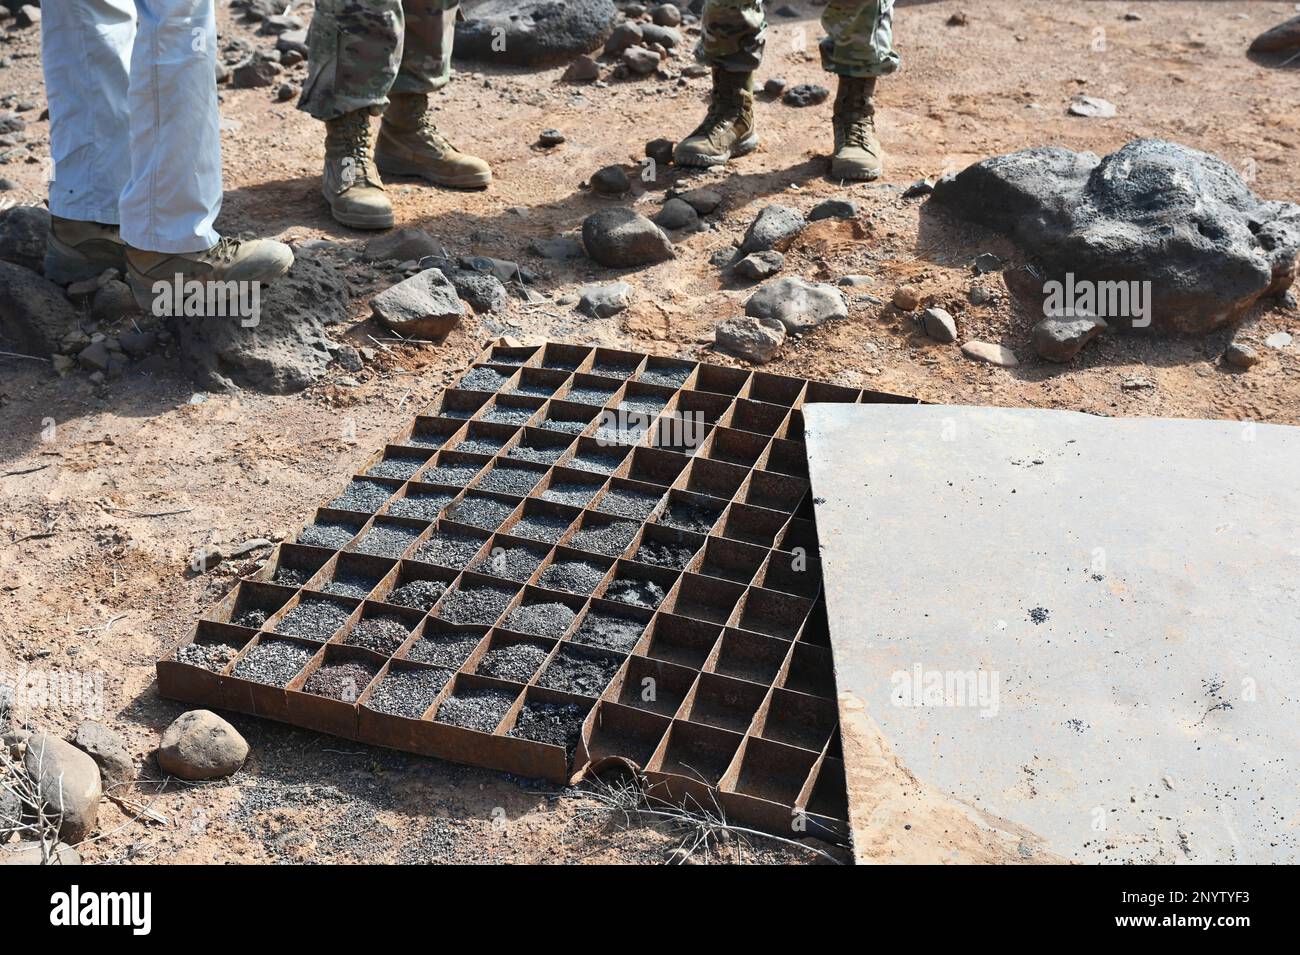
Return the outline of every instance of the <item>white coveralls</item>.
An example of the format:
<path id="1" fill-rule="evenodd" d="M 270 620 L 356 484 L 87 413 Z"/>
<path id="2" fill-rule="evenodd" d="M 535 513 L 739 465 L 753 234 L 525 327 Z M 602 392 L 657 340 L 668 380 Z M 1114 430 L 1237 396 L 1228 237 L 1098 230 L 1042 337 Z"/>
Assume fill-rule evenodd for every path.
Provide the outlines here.
<path id="1" fill-rule="evenodd" d="M 205 251 L 219 240 L 212 226 L 222 203 L 219 117 L 215 81 L 216 38 L 214 0 L 48 0 L 42 7 L 42 56 L 51 126 L 50 210 L 57 217 L 119 225 L 122 238 L 129 246 L 148 251 L 179 253 Z"/>

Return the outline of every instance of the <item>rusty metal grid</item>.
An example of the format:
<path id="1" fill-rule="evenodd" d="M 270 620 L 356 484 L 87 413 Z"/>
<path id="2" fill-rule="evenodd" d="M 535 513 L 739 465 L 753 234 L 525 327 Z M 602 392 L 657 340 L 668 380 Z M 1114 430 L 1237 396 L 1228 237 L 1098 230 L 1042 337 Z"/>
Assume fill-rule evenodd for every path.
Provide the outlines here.
<path id="1" fill-rule="evenodd" d="M 355 740 L 561 783 L 618 762 L 634 766 L 652 795 L 777 832 L 801 831 L 843 841 L 848 818 L 833 669 L 804 444 L 802 407 L 811 401 L 912 403 L 912 399 L 771 374 L 610 349 L 553 343 L 532 347 L 491 346 L 381 451 L 291 541 L 279 545 L 259 572 L 241 581 L 156 666 L 162 695 L 268 718 Z M 516 736 L 522 711 L 538 704 L 573 704 L 583 722 L 570 746 Z M 235 675 L 254 648 L 276 640 L 300 647 L 306 664 L 282 686 Z M 490 733 L 439 721 L 448 699 L 494 691 L 513 700 Z M 441 687 L 419 715 L 398 715 L 372 706 L 386 679 L 412 671 Z M 546 656 L 526 684 L 485 675 L 478 668 L 494 648 L 531 642 Z M 538 604 L 563 604 L 576 614 L 564 633 L 545 637 L 506 626 L 514 610 Z M 351 699 L 318 695 L 303 688 L 322 666 L 357 662 L 370 679 Z M 286 634 L 285 618 L 303 601 L 329 601 L 341 623 L 326 640 Z M 377 616 L 399 619 L 409 630 L 400 645 L 386 654 L 348 641 L 360 621 Z M 604 572 L 589 594 L 550 587 L 547 569 L 563 561 L 579 561 Z M 505 602 L 493 616 L 466 622 L 445 619 L 458 591 L 489 591 Z M 414 580 L 447 587 L 427 611 L 386 602 L 395 589 Z M 583 625 L 595 615 L 628 621 L 624 646 L 593 646 Z M 593 534 L 620 520 L 634 520 L 636 530 L 622 548 L 585 549 Z M 604 684 L 557 689 L 550 667 L 590 666 Z M 638 559 L 645 543 L 692 550 L 681 570 Z M 194 643 L 236 654 L 217 669 L 181 661 L 177 654 Z M 437 641 L 473 648 L 455 667 L 417 661 Z M 364 581 L 365 597 L 332 595 L 326 588 L 339 580 Z M 455 560 L 429 549 L 453 538 L 475 551 Z M 639 518 L 616 513 L 633 496 L 653 510 Z M 535 558 L 521 570 L 501 556 L 524 548 Z M 524 493 L 490 490 L 524 477 L 537 483 Z M 645 589 L 638 604 L 613 599 L 624 587 Z"/>

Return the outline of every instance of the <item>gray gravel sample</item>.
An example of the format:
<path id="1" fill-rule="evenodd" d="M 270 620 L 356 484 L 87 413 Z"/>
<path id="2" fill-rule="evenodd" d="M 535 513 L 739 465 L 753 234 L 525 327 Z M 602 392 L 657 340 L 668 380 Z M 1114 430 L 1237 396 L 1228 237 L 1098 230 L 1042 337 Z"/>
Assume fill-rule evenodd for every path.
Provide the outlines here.
<path id="1" fill-rule="evenodd" d="M 554 483 L 539 496 L 545 500 L 577 507 L 584 507 L 594 496 L 599 489 L 599 485 L 560 481 Z"/>
<path id="2" fill-rule="evenodd" d="M 681 386 L 688 378 L 693 369 L 689 367 L 661 367 L 657 368 L 648 368 L 639 375 L 637 380 L 644 382 L 676 388 Z"/>
<path id="3" fill-rule="evenodd" d="M 515 394 L 536 397 L 548 398 L 554 393 L 556 386 L 536 381 L 529 382 L 521 381 L 516 387 L 504 393 Z"/>
<path id="4" fill-rule="evenodd" d="M 588 385 L 581 385 L 573 387 L 565 398 L 565 400 L 578 403 L 602 406 L 617 392 L 619 385 L 612 382 L 608 387 Z"/>
<path id="5" fill-rule="evenodd" d="M 344 640 L 345 644 L 369 649 L 383 656 L 390 656 L 400 647 L 410 633 L 410 625 L 398 617 L 386 615 L 377 615 L 360 619 Z"/>
<path id="6" fill-rule="evenodd" d="M 722 512 L 722 507 L 710 507 L 698 503 L 678 500 L 671 501 L 659 520 L 662 524 L 701 534 L 707 534 Z"/>
<path id="7" fill-rule="evenodd" d="M 182 663 L 215 672 L 223 670 L 237 655 L 239 648 L 224 644 L 193 643 L 177 648 L 176 659 Z"/>
<path id="8" fill-rule="evenodd" d="M 358 661 L 346 661 L 323 665 L 309 676 L 303 686 L 305 692 L 348 703 L 354 703 L 364 691 L 377 672 L 377 668 Z"/>
<path id="9" fill-rule="evenodd" d="M 345 622 L 352 612 L 352 608 L 332 601 L 318 598 L 304 598 L 281 619 L 275 629 L 277 633 L 291 635 L 321 642 L 325 642 Z"/>
<path id="10" fill-rule="evenodd" d="M 462 586 L 453 590 L 445 599 L 439 610 L 439 617 L 450 622 L 462 624 L 473 623 L 491 625 L 497 620 L 516 593 L 514 589 L 505 589 L 486 586 Z"/>
<path id="11" fill-rule="evenodd" d="M 572 523 L 572 519 L 561 515 L 536 512 L 531 514 L 525 513 L 510 530 L 514 536 L 551 543 L 557 542 Z"/>
<path id="12" fill-rule="evenodd" d="M 479 489 L 523 497 L 527 495 L 543 476 L 543 472 L 521 467 L 513 467 L 507 464 L 497 464 L 482 477 L 477 486 Z"/>
<path id="13" fill-rule="evenodd" d="M 657 415 L 667 404 L 667 398 L 651 395 L 639 395 L 626 398 L 620 402 L 618 407 L 622 410 L 650 416 Z"/>
<path id="14" fill-rule="evenodd" d="M 695 554 L 695 548 L 689 545 L 664 542 L 645 539 L 632 558 L 639 562 L 683 571 Z"/>
<path id="15" fill-rule="evenodd" d="M 504 446 L 506 439 L 487 435 L 479 435 L 464 440 L 456 446 L 455 450 L 460 452 L 487 455 L 494 455 Z"/>
<path id="16" fill-rule="evenodd" d="M 395 587 L 384 600 L 388 603 L 425 611 L 429 611 L 446 590 L 447 584 L 434 580 L 414 579 Z"/>
<path id="17" fill-rule="evenodd" d="M 539 585 L 548 588 L 586 595 L 592 593 L 603 579 L 606 572 L 605 567 L 585 561 L 571 560 L 558 560 L 545 569 L 539 579 Z"/>
<path id="18" fill-rule="evenodd" d="M 464 390 L 470 390 L 494 392 L 498 390 L 502 384 L 508 380 L 510 376 L 503 372 L 490 368 L 479 367 L 473 369 L 463 377 L 457 387 Z"/>
<path id="19" fill-rule="evenodd" d="M 570 547 L 610 556 L 618 556 L 625 550 L 635 536 L 641 525 L 632 521 L 614 521 L 607 524 L 591 524 L 576 531 L 568 543 Z"/>
<path id="20" fill-rule="evenodd" d="M 445 699 L 438 709 L 435 721 L 476 730 L 489 734 L 497 727 L 515 700 L 515 694 L 493 688 L 463 690 Z"/>
<path id="21" fill-rule="evenodd" d="M 536 409 L 502 405 L 497 405 L 487 410 L 483 416 L 482 420 L 490 422 L 518 425 L 522 425 L 534 415 Z"/>
<path id="22" fill-rule="evenodd" d="M 379 582 L 379 578 L 357 574 L 341 574 L 321 588 L 325 593 L 361 599 L 365 598 Z"/>
<path id="23" fill-rule="evenodd" d="M 574 456 L 566 465 L 571 468 L 602 474 L 612 473 L 625 459 L 627 452 L 626 448 L 603 451 L 586 450 Z"/>
<path id="24" fill-rule="evenodd" d="M 592 610 L 585 618 L 571 640 L 575 643 L 625 653 L 630 652 L 647 626 L 646 622 L 598 610 Z"/>
<path id="25" fill-rule="evenodd" d="M 443 510 L 456 496 L 451 493 L 434 493 L 428 494 L 408 492 L 406 496 L 397 499 L 390 505 L 387 513 L 393 516 L 414 518 L 432 522 L 437 519 Z"/>
<path id="26" fill-rule="evenodd" d="M 554 463 L 567 451 L 567 445 L 560 445 L 544 447 L 534 447 L 521 444 L 510 449 L 508 457 L 533 463 L 549 465 Z"/>
<path id="27" fill-rule="evenodd" d="M 445 443 L 449 436 L 432 432 L 417 432 L 413 433 L 402 442 L 407 445 L 431 449 L 440 449 Z"/>
<path id="28" fill-rule="evenodd" d="M 523 604 L 514 610 L 506 617 L 503 625 L 508 629 L 555 639 L 560 639 L 572 623 L 576 614 L 571 608 L 564 604 L 557 602 Z"/>
<path id="29" fill-rule="evenodd" d="M 525 684 L 529 681 L 549 653 L 549 649 L 546 645 L 526 642 L 499 644 L 489 649 L 480 660 L 476 669 L 477 674 L 518 683 Z"/>
<path id="30" fill-rule="evenodd" d="M 596 510 L 641 520 L 645 520 L 663 497 L 662 493 L 645 492 L 633 489 L 611 488 L 596 506 Z"/>
<path id="31" fill-rule="evenodd" d="M 527 581 L 545 556 L 546 550 L 539 553 L 524 547 L 493 547 L 472 569 L 483 574 L 500 577 L 522 583 Z"/>
<path id="32" fill-rule="evenodd" d="M 236 617 L 232 618 L 231 623 L 240 626 L 247 627 L 253 629 L 258 629 L 262 627 L 270 615 L 267 611 L 257 608 L 252 608 L 244 612 Z"/>
<path id="33" fill-rule="evenodd" d="M 367 708 L 377 712 L 414 719 L 420 718 L 452 676 L 451 671 L 439 669 L 391 669 L 374 689 L 365 704 Z"/>
<path id="34" fill-rule="evenodd" d="M 605 593 L 605 598 L 631 604 L 649 609 L 656 609 L 666 596 L 664 588 L 652 581 L 630 578 L 613 580 Z"/>
<path id="35" fill-rule="evenodd" d="M 301 544 L 336 549 L 342 548 L 357 534 L 358 526 L 335 522 L 323 521 L 305 526 L 296 541 Z"/>
<path id="36" fill-rule="evenodd" d="M 233 676 L 268 685 L 283 687 L 298 674 L 315 653 L 311 648 L 285 641 L 263 641 L 253 648 L 237 663 L 232 672 Z"/>
<path id="37" fill-rule="evenodd" d="M 616 359 L 597 359 L 592 368 L 592 373 L 601 376 L 624 379 L 629 378 L 640 364 L 640 360 L 632 360 L 620 361 Z"/>
<path id="38" fill-rule="evenodd" d="M 305 583 L 312 574 L 306 570 L 282 565 L 277 568 L 271 582 L 287 586 L 298 587 Z"/>
<path id="39" fill-rule="evenodd" d="M 621 665 L 621 659 L 596 659 L 570 652 L 563 647 L 547 666 L 538 681 L 539 686 L 591 697 L 599 697 Z"/>
<path id="40" fill-rule="evenodd" d="M 426 483 L 439 484 L 456 487 L 464 487 L 481 471 L 484 465 L 480 464 L 447 463 L 437 465 L 423 474 L 421 480 Z"/>
<path id="41" fill-rule="evenodd" d="M 394 455 L 377 461 L 366 473 L 371 476 L 385 478 L 404 480 L 411 478 L 428 460 L 428 456 L 400 455 Z"/>
<path id="42" fill-rule="evenodd" d="M 448 518 L 457 522 L 487 529 L 496 529 L 514 509 L 515 505 L 505 501 L 473 495 L 468 495 L 447 510 L 446 514 Z"/>
<path id="43" fill-rule="evenodd" d="M 541 701 L 528 701 L 520 710 L 515 725 L 506 735 L 564 747 L 570 756 L 576 748 L 587 711 L 573 702 L 560 704 Z"/>
<path id="44" fill-rule="evenodd" d="M 373 481 L 358 479 L 351 482 L 343 493 L 330 502 L 328 507 L 374 514 L 394 493 L 395 488 Z"/>
<path id="45" fill-rule="evenodd" d="M 375 525 L 358 543 L 355 548 L 356 552 L 395 558 L 399 557 L 421 533 L 419 529 L 402 526 L 401 525 Z"/>
<path id="46" fill-rule="evenodd" d="M 449 530 L 437 530 L 421 546 L 414 555 L 416 560 L 456 569 L 463 569 L 483 545 L 484 540 L 468 535 Z"/>
<path id="47" fill-rule="evenodd" d="M 476 634 L 453 632 L 430 632 L 427 627 L 425 633 L 407 651 L 407 660 L 452 668 L 460 667 L 480 641 L 481 636 Z"/>

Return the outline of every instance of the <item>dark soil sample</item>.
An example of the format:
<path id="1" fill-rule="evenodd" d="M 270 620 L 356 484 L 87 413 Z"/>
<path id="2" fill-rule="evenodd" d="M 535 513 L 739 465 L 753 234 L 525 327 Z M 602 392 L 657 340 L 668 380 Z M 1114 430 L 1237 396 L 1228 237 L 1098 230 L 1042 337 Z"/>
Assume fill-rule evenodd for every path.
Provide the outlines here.
<path id="1" fill-rule="evenodd" d="M 412 446 L 433 449 L 439 449 L 445 444 L 448 436 L 431 432 L 414 432 L 401 443 Z"/>
<path id="2" fill-rule="evenodd" d="M 323 642 L 339 629 L 351 614 L 352 608 L 329 600 L 308 598 L 303 600 L 286 614 L 278 623 L 275 632 Z"/>
<path id="3" fill-rule="evenodd" d="M 393 516 L 414 518 L 432 522 L 437 519 L 444 508 L 454 500 L 455 495 L 451 493 L 418 494 L 408 493 L 405 497 L 399 498 L 390 505 L 387 513 Z"/>
<path id="4" fill-rule="evenodd" d="M 305 545 L 323 547 L 333 549 L 339 549 L 346 545 L 357 533 L 357 526 L 336 522 L 319 522 L 306 526 L 297 538 L 297 542 Z"/>
<path id="5" fill-rule="evenodd" d="M 563 433 L 576 435 L 584 431 L 591 421 L 578 421 L 563 419 L 545 419 L 540 423 L 540 427 L 547 430 Z"/>
<path id="6" fill-rule="evenodd" d="M 444 700 L 435 716 L 437 722 L 463 727 L 490 734 L 501 722 L 514 701 L 516 694 L 493 688 L 462 690 Z"/>
<path id="7" fill-rule="evenodd" d="M 555 602 L 520 605 L 506 617 L 503 625 L 508 629 L 555 639 L 560 639 L 572 623 L 577 613 L 565 604 Z"/>
<path id="8" fill-rule="evenodd" d="M 214 672 L 222 671 L 236 656 L 239 648 L 224 644 L 193 643 L 177 648 L 176 658 L 179 662 Z"/>
<path id="9" fill-rule="evenodd" d="M 613 580 L 605 593 L 605 598 L 631 604 L 649 609 L 656 609 L 666 596 L 666 592 L 663 587 L 653 581 L 630 578 Z"/>
<path id="10" fill-rule="evenodd" d="M 301 586 L 309 579 L 312 573 L 302 569 L 280 565 L 272 578 L 273 583 L 294 587 Z"/>
<path id="11" fill-rule="evenodd" d="M 314 650 L 305 646 L 285 641 L 264 641 L 251 649 L 236 665 L 232 672 L 233 676 L 268 685 L 283 687 L 298 674 L 314 654 Z"/>
<path id="12" fill-rule="evenodd" d="M 643 521 L 652 512 L 662 498 L 662 493 L 645 492 L 633 489 L 611 488 L 597 505 L 597 510 Z"/>
<path id="13" fill-rule="evenodd" d="M 460 452 L 487 455 L 495 455 L 505 443 L 505 439 L 486 435 L 466 439 L 456 446 L 455 450 Z"/>
<path id="14" fill-rule="evenodd" d="M 536 413 L 534 409 L 502 405 L 496 405 L 485 412 L 482 419 L 484 421 L 517 425 L 522 425 Z"/>
<path id="15" fill-rule="evenodd" d="M 514 509 L 515 505 L 505 501 L 471 495 L 464 498 L 448 509 L 446 513 L 448 518 L 457 522 L 487 529 L 496 529 Z"/>
<path id="16" fill-rule="evenodd" d="M 569 545 L 574 548 L 610 556 L 618 556 L 625 550 L 635 536 L 641 525 L 633 521 L 616 521 L 606 524 L 591 524 L 577 531 L 570 540 Z"/>
<path id="17" fill-rule="evenodd" d="M 431 633 L 426 629 L 425 634 L 410 647 L 407 653 L 407 660 L 459 669 L 482 638 L 477 634 L 453 632 Z"/>
<path id="18" fill-rule="evenodd" d="M 489 649 L 479 662 L 476 673 L 521 684 L 526 684 L 544 661 L 550 650 L 545 645 L 526 642 L 514 643 L 499 644 Z"/>
<path id="19" fill-rule="evenodd" d="M 377 712 L 414 719 L 419 719 L 433 702 L 437 695 L 450 679 L 453 674 L 445 669 L 392 669 L 375 688 L 366 702 L 366 707 Z"/>
<path id="20" fill-rule="evenodd" d="M 676 388 L 681 386 L 690 375 L 693 369 L 689 367 L 659 367 L 657 368 L 647 368 L 638 377 L 639 381 Z"/>
<path id="21" fill-rule="evenodd" d="M 540 480 L 543 473 L 529 469 L 499 464 L 491 469 L 476 486 L 480 489 L 508 494 L 520 497 L 526 496 Z"/>
<path id="22" fill-rule="evenodd" d="M 427 456 L 395 455 L 376 462 L 366 473 L 371 476 L 385 478 L 404 480 L 411 478 L 428 460 Z"/>
<path id="23" fill-rule="evenodd" d="M 353 480 L 343 493 L 330 502 L 328 506 L 332 508 L 368 513 L 374 513 L 391 497 L 395 489 L 375 481 Z"/>
<path id="24" fill-rule="evenodd" d="M 548 398 L 555 392 L 555 386 L 540 382 L 532 381 L 533 382 L 521 381 L 518 385 L 507 393 L 536 397 Z"/>
<path id="25" fill-rule="evenodd" d="M 304 692 L 348 703 L 354 703 L 373 679 L 377 669 L 358 661 L 346 661 L 337 663 L 323 665 L 309 676 L 303 686 Z"/>
<path id="26" fill-rule="evenodd" d="M 447 584 L 434 580 L 415 579 L 396 587 L 384 600 L 388 603 L 428 612 L 446 591 Z"/>
<path id="27" fill-rule="evenodd" d="M 572 639 L 574 643 L 625 653 L 630 652 L 638 640 L 648 624 L 642 621 L 596 610 L 592 610 L 586 617 Z"/>
<path id="28" fill-rule="evenodd" d="M 392 655 L 407 638 L 411 629 L 406 622 L 394 616 L 381 615 L 365 617 L 358 621 L 344 641 L 348 645 L 366 648 L 384 656 Z"/>
<path id="29" fill-rule="evenodd" d="M 576 747 L 586 715 L 585 709 L 573 703 L 559 704 L 541 701 L 528 701 L 520 710 L 515 725 L 506 735 L 564 747 L 567 753 L 571 756 Z"/>
<path id="30" fill-rule="evenodd" d="M 539 584 L 544 587 L 586 595 L 593 592 L 605 576 L 605 568 L 585 561 L 569 560 L 559 560 L 548 566 L 539 579 Z"/>
<path id="31" fill-rule="evenodd" d="M 271 613 L 261 609 L 253 608 L 232 619 L 233 624 L 254 629 L 262 628 Z"/>
<path id="32" fill-rule="evenodd" d="M 503 383 L 509 379 L 510 375 L 492 368 L 478 367 L 471 370 L 463 377 L 457 387 L 464 390 L 470 390 L 494 392 L 498 390 Z"/>
<path id="33" fill-rule="evenodd" d="M 565 396 L 565 400 L 578 403 L 602 406 L 618 391 L 618 385 L 612 384 L 607 387 L 603 387 L 587 385 L 576 386 Z"/>
<path id="34" fill-rule="evenodd" d="M 426 471 L 422 476 L 422 481 L 426 483 L 439 484 L 456 487 L 464 487 L 481 471 L 483 466 L 479 464 L 440 464 Z"/>
<path id="35" fill-rule="evenodd" d="M 599 485 L 574 482 L 567 482 L 559 481 L 554 483 L 540 495 L 541 499 L 577 507 L 584 507 L 594 496 L 599 489 Z"/>
<path id="36" fill-rule="evenodd" d="M 470 623 L 491 624 L 498 619 L 515 594 L 515 590 L 509 590 L 487 586 L 459 587 L 451 592 L 444 601 L 438 614 L 441 618 L 450 622 L 462 624 Z"/>
<path id="37" fill-rule="evenodd" d="M 528 580 L 545 555 L 545 550 L 541 554 L 523 547 L 496 547 L 491 550 L 473 568 L 476 572 L 507 579 L 522 583 Z"/>
<path id="38" fill-rule="evenodd" d="M 356 598 L 365 598 L 374 588 L 378 582 L 378 578 L 354 574 L 343 574 L 336 577 L 322 588 L 325 593 Z"/>
<path id="39" fill-rule="evenodd" d="M 720 515 L 722 508 L 712 508 L 696 502 L 671 501 L 659 520 L 662 524 L 701 534 L 707 534 Z"/>
<path id="40" fill-rule="evenodd" d="M 357 543 L 356 552 L 395 558 L 399 557 L 421 533 L 419 529 L 396 525 L 376 525 Z"/>
<path id="41" fill-rule="evenodd" d="M 621 450 L 598 452 L 588 450 L 574 456 L 566 465 L 571 468 L 602 474 L 612 473 L 622 462 L 626 456 L 626 450 Z"/>
<path id="42" fill-rule="evenodd" d="M 510 449 L 507 457 L 539 464 L 549 465 L 554 463 L 568 450 L 566 445 L 546 447 L 533 447 L 520 444 Z"/>
<path id="43" fill-rule="evenodd" d="M 456 569 L 463 569 L 482 546 L 485 541 L 472 536 L 451 531 L 435 531 L 431 537 L 424 542 L 414 555 L 416 560 Z"/>
<path id="44" fill-rule="evenodd" d="M 677 570 L 684 570 L 695 554 L 695 549 L 689 545 L 669 543 L 645 539 L 633 557 L 636 561 Z"/>
<path id="45" fill-rule="evenodd" d="M 551 543 L 557 542 L 572 523 L 572 519 L 559 515 L 547 513 L 525 513 L 510 530 L 514 536 Z"/>
<path id="46" fill-rule="evenodd" d="M 539 686 L 591 697 L 599 697 L 621 665 L 621 659 L 598 659 L 561 650 L 544 670 L 538 682 Z"/>

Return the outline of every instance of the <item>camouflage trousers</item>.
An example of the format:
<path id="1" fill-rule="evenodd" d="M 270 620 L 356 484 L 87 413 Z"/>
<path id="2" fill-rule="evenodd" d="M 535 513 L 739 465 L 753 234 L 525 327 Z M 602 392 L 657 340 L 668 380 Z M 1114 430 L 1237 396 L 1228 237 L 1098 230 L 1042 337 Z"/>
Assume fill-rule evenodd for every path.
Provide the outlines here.
<path id="1" fill-rule="evenodd" d="M 460 0 L 317 0 L 308 36 L 308 75 L 297 107 L 324 121 L 362 108 L 378 111 L 387 104 L 389 93 L 429 93 L 449 82 L 455 23 Z"/>
<path id="2" fill-rule="evenodd" d="M 826 35 L 819 44 L 823 69 L 837 74 L 861 77 L 876 77 L 892 73 L 898 68 L 899 58 L 892 45 L 892 17 L 894 0 L 829 0 L 820 19 Z M 766 39 L 766 24 L 761 0 L 706 0 L 702 21 L 701 56 L 711 64 L 730 71 L 752 72 L 760 65 Z"/>

